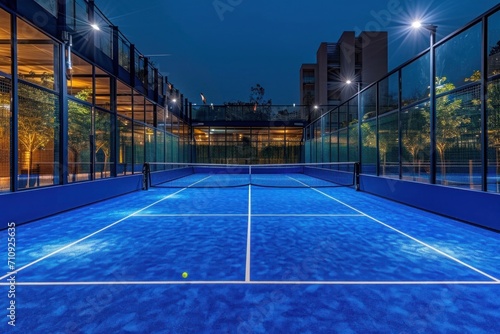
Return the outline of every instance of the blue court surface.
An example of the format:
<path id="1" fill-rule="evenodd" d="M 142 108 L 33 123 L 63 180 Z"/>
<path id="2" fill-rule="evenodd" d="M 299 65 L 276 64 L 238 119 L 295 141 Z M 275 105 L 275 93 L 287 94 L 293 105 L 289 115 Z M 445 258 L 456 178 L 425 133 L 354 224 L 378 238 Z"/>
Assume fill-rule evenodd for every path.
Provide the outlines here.
<path id="1" fill-rule="evenodd" d="M 174 189 L 152 188 L 16 227 L 16 273 L 8 275 L 7 230 L 1 231 L 3 267 L 0 287 L 1 333 L 496 333 L 500 332 L 500 234 L 421 211 L 347 188 L 305 188 L 290 189 L 243 186 L 231 188 L 180 188 Z M 9 302 L 15 300 L 15 327 L 9 326 Z M 15 298 L 8 297 L 11 286 L 7 280 L 15 275 Z"/>

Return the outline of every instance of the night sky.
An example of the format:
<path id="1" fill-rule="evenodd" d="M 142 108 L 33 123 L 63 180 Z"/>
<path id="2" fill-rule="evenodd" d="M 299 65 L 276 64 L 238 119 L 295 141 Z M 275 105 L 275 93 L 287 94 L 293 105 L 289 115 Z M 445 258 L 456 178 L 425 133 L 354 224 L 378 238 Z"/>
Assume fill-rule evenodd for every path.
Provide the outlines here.
<path id="1" fill-rule="evenodd" d="M 142 54 L 149 55 L 160 70 L 191 102 L 201 104 L 200 92 L 204 93 L 208 103 L 220 104 L 231 101 L 249 101 L 250 88 L 259 82 L 266 90 L 265 99 L 272 99 L 274 104 L 290 104 L 299 102 L 299 70 L 302 63 L 314 63 L 320 42 L 337 42 L 343 31 L 384 30 L 389 31 L 389 70 L 393 69 L 428 47 L 429 40 L 428 33 L 408 30 L 408 23 L 417 17 L 438 26 L 437 39 L 443 38 L 498 4 L 498 0 L 359 0 L 355 1 L 297 0 L 276 1 L 266 0 L 122 0 L 118 1 L 96 0 L 96 4 L 101 10 L 137 48 Z"/>

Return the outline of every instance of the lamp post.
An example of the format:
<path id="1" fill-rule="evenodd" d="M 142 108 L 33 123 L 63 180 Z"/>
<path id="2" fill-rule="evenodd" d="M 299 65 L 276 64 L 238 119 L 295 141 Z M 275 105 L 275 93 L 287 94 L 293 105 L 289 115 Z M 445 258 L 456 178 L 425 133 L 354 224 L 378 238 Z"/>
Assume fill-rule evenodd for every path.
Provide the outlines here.
<path id="1" fill-rule="evenodd" d="M 357 112 L 358 118 L 358 162 L 360 171 L 361 171 L 362 147 L 362 143 L 361 122 L 361 97 L 360 93 L 361 89 L 361 82 L 358 81 L 356 82 L 357 86 L 357 104 L 358 108 Z M 350 85 L 353 83 L 351 80 L 347 80 L 345 84 Z M 359 185 L 357 185 L 357 190 L 359 190 Z"/>
<path id="2" fill-rule="evenodd" d="M 429 51 L 430 61 L 430 96 L 429 106 L 430 118 L 430 183 L 435 185 L 436 181 L 436 109 L 435 93 L 436 83 L 435 49 L 434 46 L 436 40 L 436 36 L 437 26 L 430 24 L 423 24 L 419 21 L 412 22 L 412 27 L 416 29 L 423 28 L 429 31 L 430 35 L 430 47 Z"/>

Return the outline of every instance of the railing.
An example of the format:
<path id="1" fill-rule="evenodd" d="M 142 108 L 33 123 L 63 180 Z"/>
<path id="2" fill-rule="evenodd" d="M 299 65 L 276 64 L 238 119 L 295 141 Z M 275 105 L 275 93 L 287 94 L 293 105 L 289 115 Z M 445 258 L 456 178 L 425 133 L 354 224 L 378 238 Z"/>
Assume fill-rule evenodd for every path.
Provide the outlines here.
<path id="1" fill-rule="evenodd" d="M 229 105 L 194 105 L 192 108 L 192 123 L 198 122 L 229 121 L 255 121 L 274 122 L 278 121 L 302 123 L 307 121 L 311 106 L 293 105 L 265 105 L 241 104 Z"/>

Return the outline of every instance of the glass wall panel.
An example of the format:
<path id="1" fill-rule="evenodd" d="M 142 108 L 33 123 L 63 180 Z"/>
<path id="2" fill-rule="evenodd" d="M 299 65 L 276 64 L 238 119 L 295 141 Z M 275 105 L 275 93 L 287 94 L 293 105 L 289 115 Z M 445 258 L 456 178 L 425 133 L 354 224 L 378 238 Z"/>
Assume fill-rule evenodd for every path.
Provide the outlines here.
<path id="1" fill-rule="evenodd" d="M 283 163 L 285 155 L 285 137 L 286 135 L 284 129 L 276 128 L 270 128 L 269 131 L 269 142 L 265 144 L 268 144 L 267 153 L 266 157 L 268 158 L 268 163 L 272 163 L 276 164 L 279 163 Z M 257 161 L 253 163 L 258 163 Z M 262 130 L 266 131 L 267 129 Z"/>
<path id="2" fill-rule="evenodd" d="M 358 122 L 359 124 L 357 97 L 349 101 L 349 114 L 348 122 L 349 120 L 348 133 L 348 155 L 347 160 L 343 160 L 342 162 L 348 162 L 346 161 L 355 162 L 359 161 L 359 139 Z"/>
<path id="3" fill-rule="evenodd" d="M 133 117 L 134 121 L 146 122 L 145 121 L 145 99 L 143 95 L 135 91 L 134 90 L 133 101 Z"/>
<path id="4" fill-rule="evenodd" d="M 302 128 L 286 128 L 286 146 L 285 159 L 284 163 L 297 163 L 301 162 L 301 150 L 302 144 L 303 132 Z"/>
<path id="5" fill-rule="evenodd" d="M 165 115 L 166 110 L 160 106 L 156 106 L 156 127 L 161 130 L 164 131 L 166 130 L 166 122 L 165 118 L 166 114 Z"/>
<path id="6" fill-rule="evenodd" d="M 322 126 L 323 122 L 322 121 L 322 117 L 315 122 L 315 135 L 314 133 L 316 152 L 314 161 L 317 162 L 322 162 L 322 150 L 323 146 L 322 139 Z"/>
<path id="7" fill-rule="evenodd" d="M 424 103 L 402 111 L 401 116 L 402 159 L 402 175 L 403 179 L 421 182 L 430 182 L 430 176 L 430 115 L 428 103 Z"/>
<path id="8" fill-rule="evenodd" d="M 57 11 L 57 0 L 36 0 L 34 1 L 41 5 L 44 9 L 55 17 L 57 17 L 58 12 Z"/>
<path id="9" fill-rule="evenodd" d="M 500 11 L 493 15 L 488 18 L 488 77 L 500 74 Z"/>
<path id="10" fill-rule="evenodd" d="M 468 79 L 474 74 L 479 72 L 481 68 L 481 23 L 476 25 L 440 45 L 436 49 L 436 93 L 440 92 L 444 93 L 446 88 L 449 90 L 460 87 L 467 83 Z"/>
<path id="11" fill-rule="evenodd" d="M 339 131 L 334 131 L 336 132 L 333 132 L 330 138 L 331 150 L 331 161 L 334 162 L 339 162 L 339 141 L 338 134 L 339 136 Z"/>
<path id="12" fill-rule="evenodd" d="M 132 107 L 132 88 L 120 81 L 117 81 L 117 98 L 116 96 L 117 104 L 117 113 L 121 115 L 129 118 L 133 118 Z"/>
<path id="13" fill-rule="evenodd" d="M 214 147 L 214 142 L 213 135 L 216 133 L 211 133 L 211 152 L 212 162 L 214 157 L 218 157 L 226 152 L 228 160 L 227 163 L 234 164 L 244 164 L 250 158 L 251 152 L 251 139 L 250 141 L 251 129 L 249 128 L 242 128 L 238 129 L 229 129 L 227 136 L 227 147 L 222 148 L 220 142 Z M 212 151 L 215 149 L 217 151 Z"/>
<path id="14" fill-rule="evenodd" d="M 146 162 L 153 162 L 155 161 L 156 153 L 155 149 L 156 147 L 156 141 L 155 143 L 156 136 L 154 128 L 149 127 L 145 127 L 145 156 Z"/>
<path id="15" fill-rule="evenodd" d="M 11 160 L 10 156 L 11 138 L 11 105 L 10 105 L 12 89 L 11 80 L 7 78 L 0 76 L 0 192 L 9 191 L 10 189 L 10 168 Z"/>
<path id="16" fill-rule="evenodd" d="M 169 131 L 173 134 L 177 136 L 181 135 L 180 134 L 179 128 L 180 122 L 178 117 L 171 113 L 169 113 L 170 118 L 169 116 L 168 118 L 170 125 L 170 129 L 167 129 L 167 131 Z"/>
<path id="17" fill-rule="evenodd" d="M 58 90 L 57 81 L 58 83 L 58 74 L 55 69 L 59 66 L 59 45 L 47 36 L 18 18 L 18 33 L 17 37 L 18 51 L 18 68 L 19 78 L 53 90 Z"/>
<path id="18" fill-rule="evenodd" d="M 306 141 L 304 145 L 305 145 L 304 150 L 305 158 L 304 162 L 309 163 L 311 163 L 312 162 L 311 157 L 311 143 L 312 141 L 310 139 Z"/>
<path id="19" fill-rule="evenodd" d="M 370 174 L 375 175 L 376 173 L 377 156 L 376 143 L 376 137 L 377 129 L 376 118 L 372 117 L 364 120 L 361 125 L 361 137 L 362 143 L 361 147 L 362 171 L 363 174 Z M 358 140 L 358 130 L 357 126 L 350 129 L 350 140 L 355 141 L 357 146 Z M 350 161 L 357 161 L 360 159 L 353 157 L 355 156 L 350 157 Z"/>
<path id="20" fill-rule="evenodd" d="M 430 68 L 430 59 L 428 51 L 426 54 L 420 57 L 406 66 L 401 70 L 402 96 L 402 107 L 407 106 L 419 101 L 429 98 Z"/>
<path id="21" fill-rule="evenodd" d="M 487 151 L 488 157 L 487 190 L 490 191 L 500 193 L 500 79 L 497 78 L 500 73 L 500 11 L 488 17 L 488 77 L 496 76 L 494 80 L 490 81 L 487 88 L 487 108 L 488 146 Z"/>
<path id="22" fill-rule="evenodd" d="M 165 162 L 165 132 L 163 131 L 157 130 L 156 133 L 156 157 L 155 162 Z"/>
<path id="23" fill-rule="evenodd" d="M 133 132 L 134 136 L 134 168 L 133 172 L 138 173 L 142 172 L 142 168 L 145 161 L 145 127 L 142 123 L 134 122 Z"/>
<path id="24" fill-rule="evenodd" d="M 27 83 L 19 82 L 19 100 L 18 137 L 19 145 L 18 186 L 20 189 L 57 184 L 59 184 L 58 174 L 59 172 L 59 151 L 60 147 L 59 142 L 59 102 L 57 96 Z"/>
<path id="25" fill-rule="evenodd" d="M 0 8 L 0 40 L 5 42 L 0 44 L 0 71 L 7 74 L 11 74 L 11 64 L 12 66 L 11 57 L 11 42 L 7 42 L 11 40 L 11 18 L 9 14 Z"/>
<path id="26" fill-rule="evenodd" d="M 107 56 L 113 60 L 113 30 L 111 22 L 109 22 L 103 14 L 99 11 L 97 7 L 94 7 L 94 23 L 101 29 L 97 30 L 93 29 L 94 37 L 94 44 L 97 50 L 99 50 Z"/>
<path id="27" fill-rule="evenodd" d="M 209 143 L 209 127 L 204 127 L 200 128 L 194 128 L 194 136 L 196 155 L 196 162 L 203 163 L 207 163 L 209 160 L 209 152 L 210 148 Z"/>
<path id="28" fill-rule="evenodd" d="M 112 134 L 111 129 L 111 114 L 107 112 L 96 109 L 95 114 L 95 163 L 96 161 L 95 169 L 95 179 L 111 177 L 110 166 L 115 161 L 110 161 L 111 153 L 111 138 Z"/>
<path id="29" fill-rule="evenodd" d="M 339 131 L 339 162 L 348 162 L 348 133 L 347 128 L 344 128 Z"/>
<path id="30" fill-rule="evenodd" d="M 129 174 L 133 171 L 132 167 L 133 159 L 133 135 L 132 122 L 128 119 L 118 116 L 117 119 L 118 142 L 117 163 L 117 175 L 125 175 Z"/>
<path id="31" fill-rule="evenodd" d="M 398 109 L 399 91 L 399 72 L 397 72 L 379 82 L 378 86 L 379 88 L 379 95 L 378 93 L 379 101 L 379 115 L 382 115 L 386 113 Z"/>
<path id="32" fill-rule="evenodd" d="M 376 108 L 377 94 L 377 86 L 375 85 L 361 93 L 360 97 L 361 99 L 361 146 L 362 172 L 366 174 L 376 174 L 376 165 L 377 161 L 376 154 L 376 120 L 377 112 Z M 359 141 L 357 123 L 355 127 L 350 128 L 350 140 L 355 141 L 356 145 L 357 145 Z M 350 155 L 350 161 L 359 161 L 359 158 Z M 353 152 L 355 155 L 357 152 Z"/>
<path id="33" fill-rule="evenodd" d="M 488 177 L 487 181 L 488 185 L 487 187 L 488 191 L 496 192 L 500 192 L 500 78 L 488 84 L 488 102 L 487 106 L 488 120 L 487 124 L 488 126 Z"/>
<path id="34" fill-rule="evenodd" d="M 88 5 L 86 0 L 66 0 L 66 12 L 67 16 L 66 21 L 68 26 L 74 30 L 78 30 L 84 27 L 88 27 L 89 23 L 88 18 Z"/>
<path id="35" fill-rule="evenodd" d="M 179 138 L 176 136 L 172 136 L 171 147 L 171 154 L 172 162 L 179 162 Z"/>
<path id="36" fill-rule="evenodd" d="M 481 181 L 481 149 L 480 136 L 481 132 L 480 113 L 480 104 L 474 102 L 480 97 L 480 86 L 476 85 L 451 94 L 439 97 L 436 102 L 437 116 L 436 136 L 437 168 L 436 182 L 444 185 L 463 187 L 474 189 L 480 189 Z M 450 88 L 445 86 L 453 84 L 445 84 L 442 88 L 437 89 L 450 90 Z"/>
<path id="37" fill-rule="evenodd" d="M 119 57 L 118 61 L 120 66 L 128 72 L 130 72 L 131 67 L 130 66 L 130 46 L 128 41 L 120 34 L 118 40 L 118 55 Z"/>
<path id="38" fill-rule="evenodd" d="M 107 110 L 111 110 L 111 102 L 110 77 L 107 73 L 103 71 L 96 67 L 95 72 L 95 105 L 99 107 Z"/>
<path id="39" fill-rule="evenodd" d="M 330 135 L 329 133 L 322 136 L 322 145 L 323 143 L 322 151 L 323 155 L 322 158 L 322 162 L 331 162 L 331 155 L 330 157 L 331 151 Z"/>
<path id="40" fill-rule="evenodd" d="M 165 138 L 165 142 L 166 158 L 165 156 L 166 162 L 173 162 L 172 151 L 172 146 L 173 136 L 169 133 L 167 131 Z M 204 160 L 203 162 L 205 162 Z"/>
<path id="41" fill-rule="evenodd" d="M 151 101 L 146 100 L 145 103 L 145 122 L 147 125 L 154 126 L 155 124 L 155 109 L 153 103 L 149 102 Z"/>
<path id="42" fill-rule="evenodd" d="M 388 177 L 399 178 L 399 123 L 397 110 L 379 118 L 378 147 L 380 166 L 379 171 L 379 175 Z"/>
<path id="43" fill-rule="evenodd" d="M 362 121 L 371 118 L 376 117 L 376 113 L 377 91 L 377 86 L 375 85 L 360 93 L 361 105 L 361 117 Z M 352 106 L 352 110 L 350 109 L 352 116 L 352 120 L 357 119 L 357 102 L 355 105 L 353 100 Z"/>
<path id="44" fill-rule="evenodd" d="M 91 180 L 91 137 L 92 131 L 91 106 L 69 99 L 68 104 L 68 183 L 87 180 Z"/>
<path id="45" fill-rule="evenodd" d="M 348 112 L 348 104 L 341 105 L 338 109 L 339 128 L 344 128 L 348 126 L 349 122 L 348 117 L 349 119 Z"/>
<path id="46" fill-rule="evenodd" d="M 77 56 L 72 53 L 72 69 L 68 70 L 67 83 L 67 94 L 73 96 L 81 100 L 92 103 L 93 83 L 93 66 L 89 63 Z"/>

